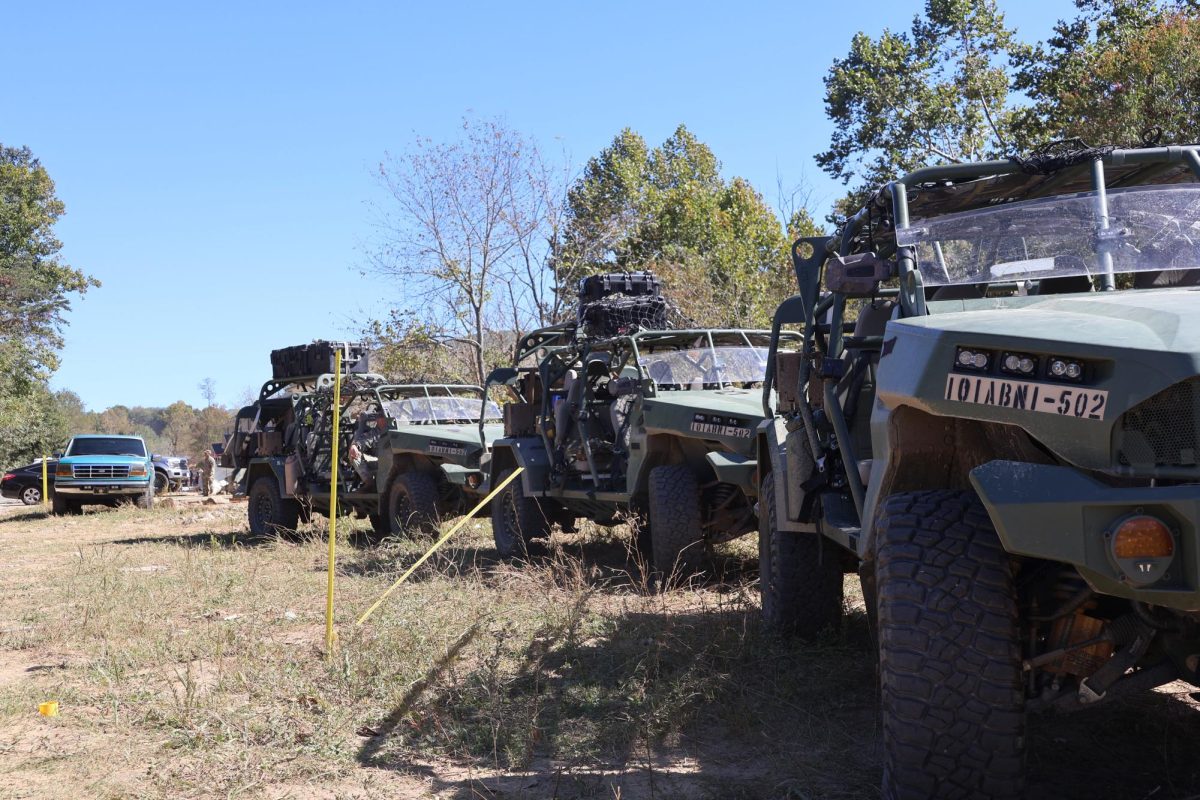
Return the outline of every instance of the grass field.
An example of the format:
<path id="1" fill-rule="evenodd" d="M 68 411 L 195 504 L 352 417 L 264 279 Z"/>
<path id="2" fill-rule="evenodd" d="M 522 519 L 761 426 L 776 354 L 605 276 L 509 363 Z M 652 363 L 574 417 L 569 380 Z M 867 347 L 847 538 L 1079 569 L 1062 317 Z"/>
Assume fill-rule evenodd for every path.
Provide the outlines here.
<path id="1" fill-rule="evenodd" d="M 324 560 L 323 521 L 296 542 L 249 538 L 242 506 L 185 504 L 176 508 L 100 510 L 57 520 L 37 510 L 4 509 L 0 532 L 0 796 L 18 798 L 420 798 L 877 798 L 879 752 L 873 651 L 854 581 L 845 628 L 817 644 L 803 645 L 766 636 L 758 624 L 753 536 L 719 551 L 714 568 L 722 579 L 652 594 L 641 583 L 621 537 L 600 528 L 557 538 L 551 553 L 524 567 L 496 562 L 487 525 L 476 523 L 394 594 L 361 629 L 352 622 L 424 549 L 426 542 L 357 543 L 366 523 L 349 524 L 351 539 L 338 547 L 337 654 L 323 658 Z M 1072 717 L 1034 721 L 1031 739 L 1033 797 L 1200 797 L 1200 716 L 1183 685 Z M 60 701 L 60 717 L 39 717 L 37 703 Z"/>

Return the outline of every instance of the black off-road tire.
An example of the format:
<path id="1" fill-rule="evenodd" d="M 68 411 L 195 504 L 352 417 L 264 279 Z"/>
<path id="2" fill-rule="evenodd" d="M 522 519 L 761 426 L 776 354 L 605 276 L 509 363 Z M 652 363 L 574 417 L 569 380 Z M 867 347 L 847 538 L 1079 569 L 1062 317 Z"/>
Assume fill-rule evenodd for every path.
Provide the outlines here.
<path id="1" fill-rule="evenodd" d="M 884 762 L 883 797 L 889 800 L 916 798 L 1021 798 L 1024 790 L 1024 710 L 1017 600 L 1011 564 L 983 507 L 972 492 L 925 491 L 892 495 L 887 500 L 879 522 L 876 568 Z"/>
<path id="2" fill-rule="evenodd" d="M 164 494 L 170 491 L 171 487 L 171 483 L 169 477 L 166 473 L 156 470 L 153 482 L 155 493 Z"/>
<path id="3" fill-rule="evenodd" d="M 256 479 L 250 489 L 247 505 L 249 529 L 252 534 L 258 536 L 278 534 L 287 538 L 295 535 L 298 524 L 300 510 L 298 501 L 280 496 L 277 480 L 272 476 L 266 475 Z"/>
<path id="4" fill-rule="evenodd" d="M 388 526 L 391 533 L 398 536 L 419 534 L 427 535 L 438 532 L 438 504 L 439 494 L 436 482 L 429 474 L 420 472 L 407 472 L 396 476 L 391 485 L 388 496 Z"/>
<path id="5" fill-rule="evenodd" d="M 74 515 L 81 513 L 82 509 L 81 504 L 63 495 L 56 493 L 52 493 L 52 513 L 57 516 Z"/>
<path id="6" fill-rule="evenodd" d="M 773 477 L 769 472 L 760 487 L 759 545 L 760 589 L 763 619 L 766 626 L 778 632 L 810 640 L 827 629 L 835 627 L 842 621 L 844 599 L 842 555 L 837 545 L 818 533 L 778 531 L 775 525 L 775 490 Z"/>
<path id="7" fill-rule="evenodd" d="M 687 465 L 663 465 L 651 469 L 649 476 L 649 498 L 648 502 L 650 534 L 651 563 L 655 572 L 662 577 L 674 575 L 687 578 L 699 571 L 703 561 L 703 534 L 701 514 L 701 492 L 695 475 Z"/>
<path id="8" fill-rule="evenodd" d="M 27 506 L 38 505 L 42 500 L 41 488 L 36 486 L 28 486 L 21 491 L 20 496 L 22 503 Z"/>
<path id="9" fill-rule="evenodd" d="M 137 507 L 141 509 L 149 509 L 153 507 L 155 495 L 155 485 L 154 481 L 149 481 L 145 490 L 134 498 L 134 502 Z"/>
<path id="10" fill-rule="evenodd" d="M 491 501 L 491 512 L 493 536 L 498 555 L 503 559 L 524 558 L 530 554 L 532 540 L 537 538 L 546 539 L 550 536 L 551 522 L 537 498 L 526 496 L 521 479 L 514 479 Z M 507 469 L 496 478 L 495 485 L 502 483 L 515 470 Z"/>

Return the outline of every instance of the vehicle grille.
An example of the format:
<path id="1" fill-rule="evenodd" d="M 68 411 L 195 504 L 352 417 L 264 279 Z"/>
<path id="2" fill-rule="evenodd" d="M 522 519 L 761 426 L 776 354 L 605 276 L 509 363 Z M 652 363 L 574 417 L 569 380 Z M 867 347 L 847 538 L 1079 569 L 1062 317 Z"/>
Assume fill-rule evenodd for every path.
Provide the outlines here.
<path id="1" fill-rule="evenodd" d="M 1118 421 L 1115 431 L 1114 446 L 1120 465 L 1138 468 L 1171 467 L 1194 467 L 1200 464 L 1200 438 L 1196 426 L 1200 419 L 1200 377 L 1177 383 L 1145 400 L 1125 413 Z"/>
<path id="2" fill-rule="evenodd" d="M 125 465 L 106 465 L 89 464 L 85 465 L 74 465 L 72 469 L 74 478 L 99 479 L 127 478 L 129 473 L 129 467 Z"/>

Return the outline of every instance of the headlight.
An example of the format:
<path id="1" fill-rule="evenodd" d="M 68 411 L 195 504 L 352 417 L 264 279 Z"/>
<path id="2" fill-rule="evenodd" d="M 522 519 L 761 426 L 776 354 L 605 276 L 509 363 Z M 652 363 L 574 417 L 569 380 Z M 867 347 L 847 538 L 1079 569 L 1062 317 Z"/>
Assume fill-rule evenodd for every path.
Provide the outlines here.
<path id="1" fill-rule="evenodd" d="M 142 476 L 146 475 L 146 467 L 143 465 L 134 465 L 129 468 L 128 476 Z"/>
<path id="2" fill-rule="evenodd" d="M 55 473 L 56 477 L 71 477 L 73 473 L 71 465 L 59 463 L 56 467 Z"/>
<path id="3" fill-rule="evenodd" d="M 986 351 L 976 350 L 968 348 L 959 348 L 956 357 L 956 363 L 961 367 L 973 370 L 986 371 L 990 365 L 991 354 Z"/>
<path id="4" fill-rule="evenodd" d="M 1037 365 L 1037 360 L 1035 356 L 1019 353 L 1013 353 L 1005 353 L 1001 362 L 1001 367 L 1003 371 L 1011 374 L 1023 376 L 1032 376 L 1036 369 Z"/>
<path id="5" fill-rule="evenodd" d="M 1054 356 L 1050 358 L 1048 365 L 1048 371 L 1051 377 L 1062 380 L 1075 381 L 1080 381 L 1084 373 L 1083 363 L 1074 359 Z"/>

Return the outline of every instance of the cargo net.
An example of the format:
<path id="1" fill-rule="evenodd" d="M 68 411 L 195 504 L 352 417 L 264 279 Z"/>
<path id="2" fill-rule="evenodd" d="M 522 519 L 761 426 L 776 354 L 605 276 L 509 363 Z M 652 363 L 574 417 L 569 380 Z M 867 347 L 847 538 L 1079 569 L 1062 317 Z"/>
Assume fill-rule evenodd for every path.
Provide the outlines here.
<path id="1" fill-rule="evenodd" d="M 661 284 L 653 272 L 615 273 L 592 276 L 581 280 L 578 293 L 578 329 L 585 338 L 608 338 L 649 330 L 667 330 L 688 326 L 690 321 L 661 294 Z"/>
<path id="2" fill-rule="evenodd" d="M 1094 147 L 1077 138 L 1049 142 L 1034 149 L 1026 156 L 1013 155 L 1009 157 L 1026 174 L 1048 174 L 1064 168 L 1093 161 L 1106 156 L 1116 149 L 1113 145 Z"/>

